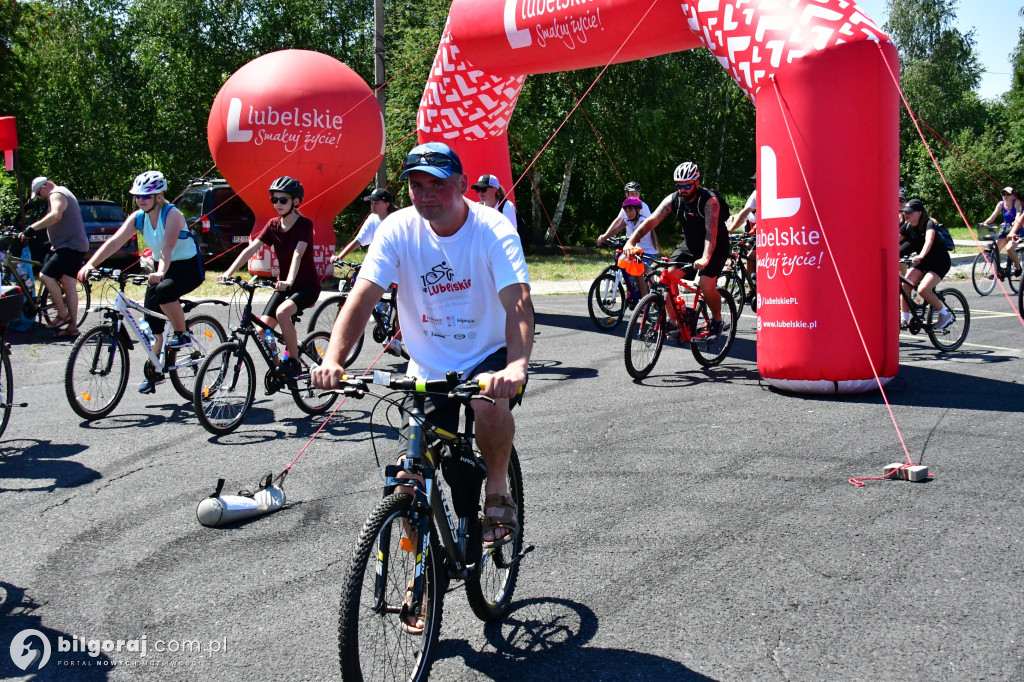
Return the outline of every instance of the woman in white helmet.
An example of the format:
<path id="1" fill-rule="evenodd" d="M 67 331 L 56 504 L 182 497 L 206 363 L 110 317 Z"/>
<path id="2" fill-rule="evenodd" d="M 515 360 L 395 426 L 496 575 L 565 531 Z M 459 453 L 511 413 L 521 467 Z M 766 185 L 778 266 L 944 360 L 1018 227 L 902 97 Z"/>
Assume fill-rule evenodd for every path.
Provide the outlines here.
<path id="1" fill-rule="evenodd" d="M 124 244 L 137 232 L 141 232 L 155 259 L 155 271 L 150 274 L 144 301 L 145 308 L 153 310 L 159 309 L 170 321 L 173 331 L 167 341 L 168 349 L 189 344 L 180 297 L 196 289 L 204 280 L 202 265 L 195 236 L 186 226 L 183 214 L 163 196 L 168 184 L 160 171 L 148 171 L 136 177 L 130 190 L 135 199 L 138 210 L 129 215 L 117 232 L 100 248 L 78 272 L 78 279 L 85 280 L 91 271 Z M 165 324 L 163 319 L 145 316 L 155 336 L 154 352 L 159 353 L 164 343 Z M 163 380 L 162 373 L 153 383 L 145 379 L 139 386 L 139 393 L 155 393 L 155 385 Z"/>

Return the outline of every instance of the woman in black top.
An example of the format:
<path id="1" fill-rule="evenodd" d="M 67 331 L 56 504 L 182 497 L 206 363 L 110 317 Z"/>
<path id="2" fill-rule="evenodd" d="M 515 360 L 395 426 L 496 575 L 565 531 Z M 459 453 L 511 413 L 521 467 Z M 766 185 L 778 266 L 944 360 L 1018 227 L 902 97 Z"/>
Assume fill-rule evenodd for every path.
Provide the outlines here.
<path id="1" fill-rule="evenodd" d="M 900 231 L 905 247 L 901 247 L 901 251 L 917 252 L 912 260 L 913 266 L 905 277 L 917 288 L 918 292 L 939 314 L 936 329 L 942 329 L 952 322 L 953 316 L 934 292 L 935 286 L 941 281 L 951 266 L 950 255 L 937 235 L 935 221 L 931 219 L 920 199 L 910 199 L 902 210 L 903 221 L 900 226 Z M 911 318 L 907 301 L 901 297 L 901 323 L 905 326 Z M 909 287 L 904 283 L 904 288 L 909 293 Z"/>

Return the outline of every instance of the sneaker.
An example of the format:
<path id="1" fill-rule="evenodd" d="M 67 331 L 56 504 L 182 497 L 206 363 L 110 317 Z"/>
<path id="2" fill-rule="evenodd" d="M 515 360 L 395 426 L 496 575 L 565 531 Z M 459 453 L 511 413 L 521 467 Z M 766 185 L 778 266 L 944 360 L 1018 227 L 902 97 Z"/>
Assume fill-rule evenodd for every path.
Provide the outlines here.
<path id="1" fill-rule="evenodd" d="M 1020 277 L 1024 271 L 1020 265 L 1016 265 L 1013 269 L 1013 276 L 1016 277 Z"/>
<path id="2" fill-rule="evenodd" d="M 278 367 L 278 372 L 286 378 L 289 379 L 294 379 L 301 373 L 301 366 L 298 361 L 294 358 L 289 357 L 287 360 L 282 361 Z"/>
<path id="3" fill-rule="evenodd" d="M 191 339 L 188 332 L 180 332 L 174 331 L 169 337 L 166 344 L 166 348 L 176 348 L 190 345 Z"/>
<path id="4" fill-rule="evenodd" d="M 953 321 L 954 316 L 950 310 L 945 308 L 939 312 L 937 323 L 935 325 L 935 330 L 942 330 L 949 326 Z"/>
<path id="5" fill-rule="evenodd" d="M 396 357 L 402 357 L 402 352 L 403 348 L 402 343 L 400 339 L 394 338 L 390 343 L 385 349 L 385 352 Z"/>
<path id="6" fill-rule="evenodd" d="M 708 327 L 708 331 L 706 341 L 711 342 L 716 341 L 723 331 L 724 327 L 723 320 L 712 320 Z"/>
<path id="7" fill-rule="evenodd" d="M 678 340 L 680 336 L 678 325 L 673 321 L 669 319 L 666 319 L 666 339 L 674 341 Z"/>
<path id="8" fill-rule="evenodd" d="M 901 312 L 900 325 L 901 329 L 907 329 L 911 321 L 912 317 L 911 313 L 905 313 Z"/>
<path id="9" fill-rule="evenodd" d="M 160 373 L 152 383 L 149 379 L 145 379 L 138 385 L 138 392 L 142 394 L 150 394 L 155 393 L 156 385 L 162 383 L 165 379 L 165 375 Z"/>

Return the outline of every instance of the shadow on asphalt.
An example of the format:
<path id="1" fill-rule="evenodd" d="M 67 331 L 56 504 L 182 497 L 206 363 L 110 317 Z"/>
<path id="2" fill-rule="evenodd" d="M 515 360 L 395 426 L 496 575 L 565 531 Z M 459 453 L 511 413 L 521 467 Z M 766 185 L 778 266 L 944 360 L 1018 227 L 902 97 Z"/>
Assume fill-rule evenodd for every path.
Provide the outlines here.
<path id="1" fill-rule="evenodd" d="M 58 652 L 58 636 L 70 643 L 74 636 L 89 636 L 84 633 L 71 634 L 46 627 L 34 612 L 40 605 L 23 590 L 9 583 L 0 581 L 0 641 L 11 644 L 11 655 L 20 647 L 18 654 L 28 654 L 24 669 L 17 667 L 5 647 L 4 655 L 0 657 L 0 679 L 65 680 L 106 680 L 112 667 L 111 659 L 101 651 L 95 657 L 86 652 Z M 46 662 L 40 659 L 48 649 L 49 656 Z M 14 640 L 17 636 L 23 646 L 17 647 Z M 139 658 L 139 653 L 121 655 Z M 30 634 L 22 632 L 27 629 L 35 630 Z M 35 660 L 31 656 L 32 651 L 37 652 Z"/>
<path id="2" fill-rule="evenodd" d="M 531 381 L 543 381 L 549 379 L 559 380 L 566 379 L 584 379 L 597 377 L 598 371 L 594 368 L 568 366 L 557 360 L 544 360 L 540 361 L 531 361 L 529 365 L 529 372 L 531 376 Z"/>
<path id="3" fill-rule="evenodd" d="M 623 336 L 628 319 L 624 319 L 615 329 L 607 331 L 598 330 L 588 316 L 553 313 L 535 312 L 535 323 L 538 328 L 546 326 L 589 332 L 606 336 Z M 542 337 L 536 341 L 542 342 Z"/>
<path id="4" fill-rule="evenodd" d="M 595 648 L 585 646 L 598 632 L 598 619 L 591 609 L 578 602 L 557 598 L 535 598 L 515 603 L 512 610 L 502 622 L 485 626 L 485 635 L 492 651 L 476 651 L 464 640 L 447 639 L 438 646 L 437 660 L 456 657 L 463 659 L 465 665 L 495 680 L 555 681 L 636 679 L 693 682 L 711 680 L 679 663 L 662 657 L 619 649 Z"/>
<path id="5" fill-rule="evenodd" d="M 60 488 L 72 488 L 85 485 L 101 478 L 101 474 L 77 462 L 63 460 L 78 454 L 89 448 L 79 444 L 56 444 L 49 440 L 29 439 L 17 439 L 4 442 L 0 448 L 0 492 L 24 492 L 31 491 L 52 492 Z M 48 485 L 11 487 L 2 484 L 4 480 L 14 480 L 47 482 Z"/>

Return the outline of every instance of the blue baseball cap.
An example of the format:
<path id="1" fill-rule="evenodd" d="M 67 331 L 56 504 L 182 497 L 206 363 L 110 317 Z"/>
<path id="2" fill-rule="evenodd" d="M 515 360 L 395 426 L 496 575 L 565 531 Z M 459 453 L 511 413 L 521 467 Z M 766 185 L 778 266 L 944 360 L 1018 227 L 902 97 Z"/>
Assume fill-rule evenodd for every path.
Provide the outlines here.
<path id="1" fill-rule="evenodd" d="M 443 179 L 463 172 L 461 162 L 458 156 L 448 145 L 438 142 L 431 142 L 415 146 L 409 153 L 402 164 L 403 171 L 398 179 L 405 179 L 411 172 L 421 171 Z"/>

